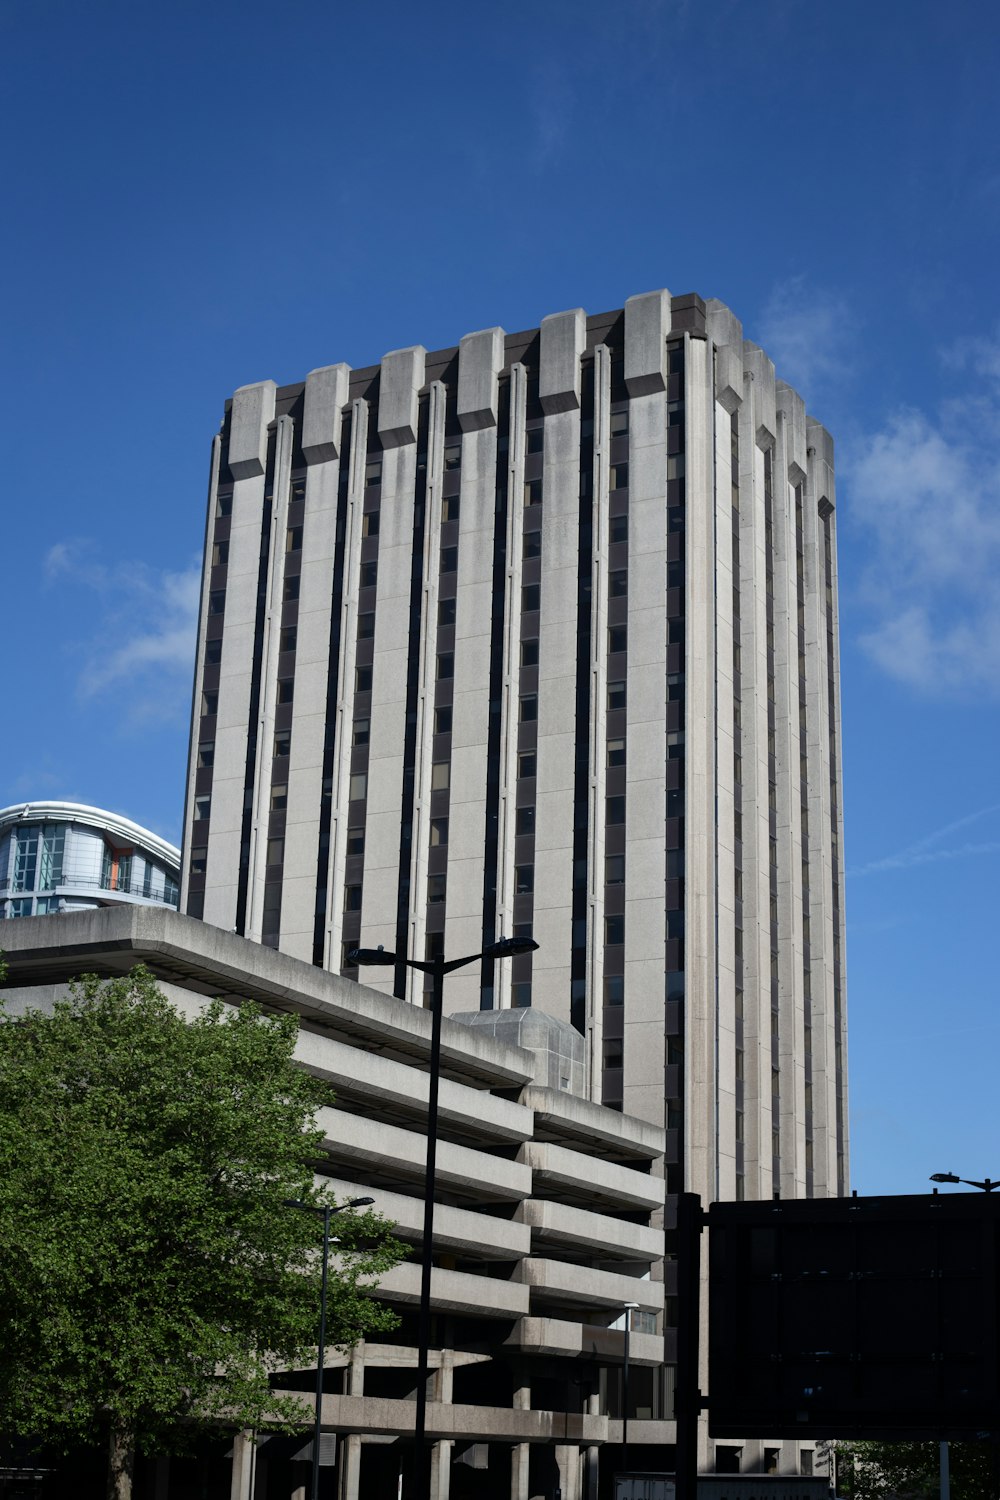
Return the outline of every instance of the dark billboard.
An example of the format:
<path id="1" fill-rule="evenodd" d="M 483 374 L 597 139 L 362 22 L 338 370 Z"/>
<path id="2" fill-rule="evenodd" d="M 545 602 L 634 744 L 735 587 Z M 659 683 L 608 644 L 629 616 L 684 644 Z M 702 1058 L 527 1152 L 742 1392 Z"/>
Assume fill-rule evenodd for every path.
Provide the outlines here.
<path id="1" fill-rule="evenodd" d="M 860 1438 L 980 1438 L 1000 1433 L 997 1294 L 999 1194 L 957 1194 L 713 1204 L 709 1210 L 709 1429 L 713 1437 L 746 1436 Z"/>

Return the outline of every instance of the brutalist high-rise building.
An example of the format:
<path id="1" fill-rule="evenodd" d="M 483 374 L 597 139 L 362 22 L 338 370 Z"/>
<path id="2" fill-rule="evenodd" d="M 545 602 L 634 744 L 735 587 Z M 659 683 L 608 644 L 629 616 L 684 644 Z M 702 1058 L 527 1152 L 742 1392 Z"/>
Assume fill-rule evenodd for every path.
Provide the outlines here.
<path id="1" fill-rule="evenodd" d="M 533 933 L 538 952 L 461 971 L 447 982 L 449 1013 L 531 1006 L 570 1022 L 585 1038 L 589 1097 L 667 1128 L 667 1193 L 690 1187 L 711 1198 L 843 1194 L 847 1181 L 843 879 L 835 505 L 831 439 L 724 305 L 656 290 L 611 313 L 557 312 L 526 333 L 487 328 L 444 350 L 398 349 L 364 370 L 334 363 L 287 387 L 265 381 L 236 391 L 214 445 L 185 835 L 183 910 L 336 972 L 358 942 L 416 956 L 474 954 L 500 934 Z M 399 971 L 397 994 L 423 1004 L 421 976 Z"/>

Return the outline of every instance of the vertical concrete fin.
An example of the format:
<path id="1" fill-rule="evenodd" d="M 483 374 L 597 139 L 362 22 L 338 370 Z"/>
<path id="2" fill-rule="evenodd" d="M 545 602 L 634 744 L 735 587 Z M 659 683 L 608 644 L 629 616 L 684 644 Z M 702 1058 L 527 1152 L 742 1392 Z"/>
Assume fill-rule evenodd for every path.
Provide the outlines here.
<path id="1" fill-rule="evenodd" d="M 757 446 L 763 450 L 773 448 L 776 436 L 776 416 L 775 371 L 773 363 L 761 349 L 750 341 L 744 341 L 743 347 L 745 371 L 754 383 L 754 395 L 756 426 L 755 439 Z"/>
<path id="2" fill-rule="evenodd" d="M 539 396 L 542 408 L 547 415 L 576 409 L 580 407 L 581 387 L 580 359 L 586 348 L 586 317 L 582 307 L 565 312 L 549 315 L 542 320 L 540 327 Z"/>
<path id="3" fill-rule="evenodd" d="M 813 488 L 815 496 L 820 505 L 825 501 L 832 510 L 835 502 L 834 465 L 834 449 L 833 438 L 826 428 L 815 419 L 807 415 L 805 419 L 806 425 L 806 447 L 813 477 Z"/>
<path id="4" fill-rule="evenodd" d="M 302 430 L 302 451 L 307 465 L 333 460 L 339 458 L 343 408 L 347 404 L 350 368 L 347 364 L 340 363 L 310 371 L 306 381 Z"/>
<path id="5" fill-rule="evenodd" d="M 385 354 L 382 358 L 378 410 L 378 433 L 384 448 L 395 448 L 416 442 L 418 418 L 418 392 L 424 383 L 426 351 L 423 346 L 414 346 Z"/>
<path id="6" fill-rule="evenodd" d="M 716 399 L 730 415 L 738 409 L 743 399 L 744 372 L 742 350 L 742 341 L 719 346 L 716 350 L 715 385 Z"/>
<path id="7" fill-rule="evenodd" d="M 268 425 L 273 420 L 277 387 L 273 380 L 242 387 L 235 392 L 232 403 L 230 424 L 229 467 L 235 480 L 240 480 L 263 475 L 265 471 Z"/>
<path id="8" fill-rule="evenodd" d="M 457 416 L 462 431 L 474 431 L 497 425 L 498 377 L 504 361 L 504 329 L 495 327 L 466 335 L 460 340 L 457 404 Z"/>
<path id="9" fill-rule="evenodd" d="M 641 396 L 665 390 L 667 385 L 667 358 L 666 341 L 671 327 L 671 301 L 669 291 L 663 289 L 628 298 L 624 312 L 624 377 L 629 396 Z"/>
<path id="10" fill-rule="evenodd" d="M 706 305 L 706 317 L 708 337 L 717 346 L 730 345 L 741 346 L 743 342 L 743 331 L 741 322 L 726 305 L 717 299 L 710 299 Z"/>
<path id="11" fill-rule="evenodd" d="M 786 425 L 785 442 L 785 452 L 787 467 L 787 478 L 794 487 L 805 482 L 807 468 L 807 452 L 806 415 L 804 401 L 792 388 L 782 381 L 776 383 L 776 406 Z"/>

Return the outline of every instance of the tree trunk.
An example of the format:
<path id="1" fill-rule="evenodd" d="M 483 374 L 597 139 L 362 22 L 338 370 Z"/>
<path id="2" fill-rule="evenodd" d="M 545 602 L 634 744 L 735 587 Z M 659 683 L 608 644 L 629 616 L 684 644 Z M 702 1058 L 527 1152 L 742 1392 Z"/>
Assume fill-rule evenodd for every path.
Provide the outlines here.
<path id="1" fill-rule="evenodd" d="M 135 1434 L 113 1416 L 110 1436 L 107 1493 L 107 1500 L 132 1500 L 132 1493 L 135 1458 Z"/>

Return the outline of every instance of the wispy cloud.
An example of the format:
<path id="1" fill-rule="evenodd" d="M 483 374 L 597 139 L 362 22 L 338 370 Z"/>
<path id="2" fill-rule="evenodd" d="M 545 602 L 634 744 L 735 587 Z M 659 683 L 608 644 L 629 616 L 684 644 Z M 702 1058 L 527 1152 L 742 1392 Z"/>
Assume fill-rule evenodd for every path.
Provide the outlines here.
<path id="1" fill-rule="evenodd" d="M 885 672 L 922 693 L 937 696 L 1000 695 L 1000 465 L 996 456 L 1000 435 L 1000 333 L 994 338 L 968 341 L 947 352 L 946 363 L 960 384 L 964 373 L 977 378 L 942 404 L 933 416 L 912 407 L 894 412 L 880 428 L 849 447 L 842 469 L 846 477 L 852 518 L 873 544 L 870 566 L 862 584 L 862 598 L 875 616 L 875 624 L 860 637 L 863 647 Z"/>
<path id="2" fill-rule="evenodd" d="M 780 377 L 794 386 L 807 402 L 815 402 L 822 390 L 836 381 L 841 382 L 850 371 L 850 351 L 858 332 L 858 323 L 845 299 L 830 290 L 816 286 L 803 275 L 796 275 L 776 285 L 771 291 L 758 324 L 759 341 L 776 366 Z"/>
<path id="3" fill-rule="evenodd" d="M 89 540 L 80 537 L 55 544 L 44 557 L 46 579 L 80 587 L 92 596 L 93 630 L 77 644 L 81 662 L 76 686 L 85 700 L 116 693 L 124 709 L 123 717 L 132 725 L 173 720 L 186 713 L 193 667 L 201 568 L 195 563 L 182 570 L 157 569 L 141 562 L 108 564 L 101 560 Z"/>
<path id="4" fill-rule="evenodd" d="M 533 129 L 530 159 L 535 171 L 541 171 L 555 165 L 560 160 L 570 139 L 575 100 L 575 94 L 566 69 L 560 64 L 550 63 L 537 68 L 530 88 L 529 106 Z"/>
<path id="5" fill-rule="evenodd" d="M 847 873 L 853 878 L 895 870 L 906 869 L 933 862 L 1000 853 L 1000 839 L 976 843 L 965 842 L 944 847 L 936 847 L 941 840 L 950 838 L 962 829 L 993 815 L 1000 814 L 1000 803 L 995 803 L 965 815 L 931 832 L 892 855 L 881 857 Z"/>

